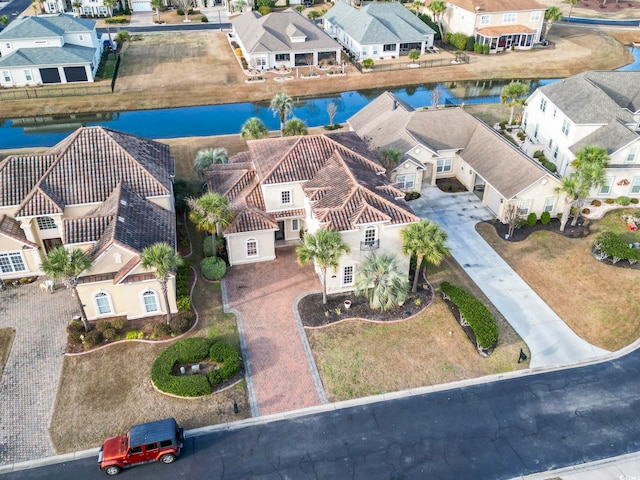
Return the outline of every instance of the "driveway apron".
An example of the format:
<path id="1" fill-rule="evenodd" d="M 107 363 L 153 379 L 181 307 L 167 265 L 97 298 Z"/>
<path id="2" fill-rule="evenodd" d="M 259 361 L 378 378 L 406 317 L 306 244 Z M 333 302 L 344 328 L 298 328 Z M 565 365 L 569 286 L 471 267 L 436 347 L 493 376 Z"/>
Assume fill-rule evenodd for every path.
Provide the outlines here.
<path id="1" fill-rule="evenodd" d="M 446 193 L 434 187 L 422 188 L 422 197 L 411 202 L 411 206 L 417 214 L 439 224 L 448 234 L 448 244 L 455 259 L 490 300 L 527 344 L 531 352 L 531 368 L 571 364 L 599 357 L 609 352 L 592 345 L 578 337 L 558 316 L 498 254 L 493 250 L 475 230 L 475 224 L 494 217 L 473 193 Z"/>
<path id="2" fill-rule="evenodd" d="M 9 287 L 0 294 L 0 327 L 14 327 L 16 333 L 7 363 L 0 382 L 0 464 L 19 462 L 54 455 L 48 431 L 59 383 L 66 344 L 66 326 L 77 312 L 77 304 L 70 291 L 60 287 L 52 294 L 42 290 L 38 283 Z"/>
<path id="3" fill-rule="evenodd" d="M 297 263 L 295 249 L 290 247 L 276 249 L 277 260 L 272 261 L 231 267 L 225 279 L 227 309 L 239 315 L 240 335 L 244 338 L 245 362 L 248 366 L 249 388 L 253 415 L 264 415 L 284 412 L 317 405 L 326 402 L 311 353 L 305 348 L 306 338 L 294 315 L 293 304 L 303 293 L 322 289 L 312 267 L 301 268 Z"/>

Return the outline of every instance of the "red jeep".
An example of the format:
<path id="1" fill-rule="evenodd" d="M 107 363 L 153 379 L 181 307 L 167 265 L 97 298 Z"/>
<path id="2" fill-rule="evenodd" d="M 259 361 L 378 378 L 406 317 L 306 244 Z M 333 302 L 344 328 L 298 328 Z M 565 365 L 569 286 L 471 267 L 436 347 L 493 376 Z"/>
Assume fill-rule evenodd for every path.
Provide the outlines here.
<path id="1" fill-rule="evenodd" d="M 183 447 L 184 435 L 183 429 L 179 428 L 174 418 L 169 418 L 143 424 L 132 426 L 127 434 L 105 440 L 99 452 L 98 463 L 100 469 L 104 470 L 106 474 L 111 476 L 119 474 L 121 469 L 140 464 L 158 461 L 168 464 L 173 463 Z"/>

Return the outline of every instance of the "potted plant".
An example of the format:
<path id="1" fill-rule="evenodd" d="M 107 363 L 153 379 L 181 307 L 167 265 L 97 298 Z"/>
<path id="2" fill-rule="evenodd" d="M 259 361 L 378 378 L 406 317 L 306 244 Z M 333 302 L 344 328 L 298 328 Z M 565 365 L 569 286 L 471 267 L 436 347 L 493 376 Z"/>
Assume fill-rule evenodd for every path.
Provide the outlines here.
<path id="1" fill-rule="evenodd" d="M 346 300 L 345 299 L 344 304 L 345 309 L 349 309 L 351 306 L 352 302 L 350 300 Z"/>

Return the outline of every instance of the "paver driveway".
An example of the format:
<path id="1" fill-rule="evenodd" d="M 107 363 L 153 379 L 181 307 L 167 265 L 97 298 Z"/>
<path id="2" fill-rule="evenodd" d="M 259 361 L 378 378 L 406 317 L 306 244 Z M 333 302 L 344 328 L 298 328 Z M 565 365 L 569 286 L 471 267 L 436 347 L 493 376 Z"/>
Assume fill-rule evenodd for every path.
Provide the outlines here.
<path id="1" fill-rule="evenodd" d="M 249 390 L 252 403 L 253 415 L 264 415 L 284 412 L 317 405 L 326 401 L 312 357 L 305 349 L 306 339 L 294 316 L 293 303 L 302 293 L 320 290 L 321 285 L 311 266 L 302 268 L 297 265 L 295 250 L 292 246 L 276 250 L 277 257 L 275 261 L 235 266 L 228 271 L 225 281 L 227 296 L 227 308 L 239 314 L 239 325 L 246 344 L 245 361 L 248 365 L 250 380 Z"/>
<path id="2" fill-rule="evenodd" d="M 0 327 L 15 327 L 16 334 L 7 363 L 0 382 L 0 465 L 49 456 L 55 454 L 50 441 L 48 430 L 58 388 L 66 343 L 66 326 L 77 312 L 77 304 L 70 291 L 60 287 L 52 294 L 40 289 L 37 283 L 15 287 L 7 287 L 6 291 L 0 292 Z"/>

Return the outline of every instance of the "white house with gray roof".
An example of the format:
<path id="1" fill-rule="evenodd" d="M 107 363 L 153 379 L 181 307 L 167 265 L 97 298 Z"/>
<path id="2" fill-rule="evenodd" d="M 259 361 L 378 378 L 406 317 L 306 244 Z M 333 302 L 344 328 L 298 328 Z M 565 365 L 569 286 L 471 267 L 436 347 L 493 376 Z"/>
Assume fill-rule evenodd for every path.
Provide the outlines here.
<path id="1" fill-rule="evenodd" d="M 273 68 L 311 66 L 326 62 L 336 64 L 340 62 L 341 46 L 321 29 L 293 9 L 287 9 L 282 12 L 273 12 L 264 16 L 255 11 L 250 11 L 231 20 L 234 38 L 239 45 L 250 68 L 267 70 Z"/>
<path id="2" fill-rule="evenodd" d="M 591 196 L 599 198 L 625 196 L 640 198 L 640 72 L 611 71 L 588 71 L 539 88 L 527 99 L 523 116 L 523 129 L 534 146 L 543 151 L 546 157 L 556 165 L 559 173 L 564 176 L 572 172 L 571 164 L 579 150 L 586 146 L 598 146 L 606 149 L 610 158 L 610 166 L 607 170 L 605 184 L 591 191 Z"/>
<path id="3" fill-rule="evenodd" d="M 435 31 L 419 19 L 400 3 L 394 2 L 370 3 L 361 8 L 357 9 L 342 1 L 338 1 L 324 16 L 324 28 L 326 32 L 348 50 L 357 59 L 362 60 L 368 58 L 376 60 L 381 59 L 398 57 L 402 55 L 408 55 L 409 51 L 415 49 L 424 54 L 426 49 L 433 46 Z"/>
<path id="4" fill-rule="evenodd" d="M 439 179 L 455 177 L 470 191 L 474 192 L 497 217 L 502 219 L 504 208 L 508 203 L 516 203 L 522 217 L 534 212 L 539 216 L 544 210 L 554 216 L 561 212 L 564 204 L 563 194 L 555 192 L 560 185 L 558 178 L 501 136 L 498 132 L 459 108 L 416 110 L 389 92 L 385 92 L 349 119 L 348 124 L 367 144 L 370 149 L 379 152 L 389 149 L 399 149 L 403 154 L 401 162 L 390 174 L 391 180 L 403 191 L 420 191 L 423 186 L 434 186 Z"/>
<path id="5" fill-rule="evenodd" d="M 92 82 L 98 67 L 102 48 L 96 33 L 95 21 L 62 14 L 19 17 L 11 23 L 0 33 L 0 87 L 17 87 L 78 82 Z"/>

